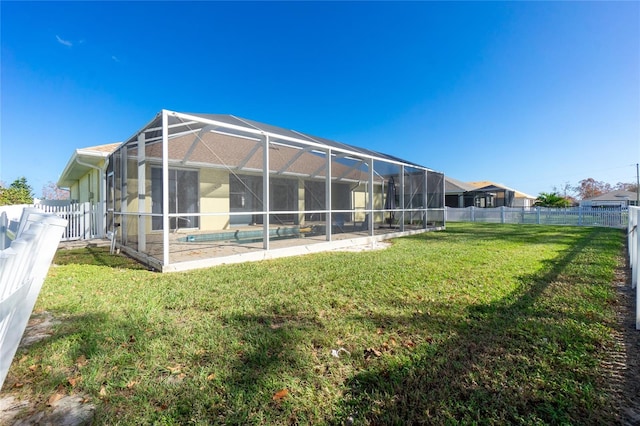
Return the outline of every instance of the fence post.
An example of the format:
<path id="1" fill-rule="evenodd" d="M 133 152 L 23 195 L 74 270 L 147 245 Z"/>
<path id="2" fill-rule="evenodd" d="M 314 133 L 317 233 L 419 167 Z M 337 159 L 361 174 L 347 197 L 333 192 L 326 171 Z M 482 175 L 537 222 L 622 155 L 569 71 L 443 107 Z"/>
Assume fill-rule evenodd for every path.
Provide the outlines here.
<path id="1" fill-rule="evenodd" d="M 536 222 L 538 225 L 541 224 L 541 215 L 540 208 L 538 205 L 536 208 Z"/>
<path id="2" fill-rule="evenodd" d="M 7 237 L 8 219 L 5 211 L 0 214 L 0 250 L 4 250 L 6 248 L 7 242 Z"/>
<path id="3" fill-rule="evenodd" d="M 640 249 L 640 230 L 638 227 L 640 220 L 640 211 L 636 211 L 636 215 L 635 244 L 635 266 L 632 270 L 632 286 L 636 286 L 636 330 L 640 330 L 640 292 L 638 286 L 638 280 L 640 265 L 640 257 L 638 253 Z"/>
<path id="4" fill-rule="evenodd" d="M 578 225 L 581 226 L 582 226 L 583 218 L 583 213 L 581 204 L 578 208 Z"/>
<path id="5" fill-rule="evenodd" d="M 503 206 L 500 207 L 501 219 L 501 223 L 504 224 L 505 222 L 505 207 Z"/>
<path id="6" fill-rule="evenodd" d="M 475 222 L 475 208 L 474 206 L 470 206 L 471 216 L 471 222 Z"/>

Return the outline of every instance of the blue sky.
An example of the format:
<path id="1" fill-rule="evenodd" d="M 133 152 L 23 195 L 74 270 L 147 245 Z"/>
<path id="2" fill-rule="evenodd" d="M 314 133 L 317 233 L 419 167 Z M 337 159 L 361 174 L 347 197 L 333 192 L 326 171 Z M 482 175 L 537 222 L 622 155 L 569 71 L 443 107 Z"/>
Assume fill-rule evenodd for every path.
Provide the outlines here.
<path id="1" fill-rule="evenodd" d="M 56 181 L 75 149 L 125 140 L 163 109 L 185 112 L 228 113 L 384 152 L 427 166 L 463 181 L 492 180 L 534 195 L 590 177 L 611 183 L 635 181 L 635 165 L 640 159 L 640 2 L 321 2 L 220 2 L 0 2 L 1 76 L 0 180 L 7 184 L 24 175 L 38 197 L 47 181 Z"/>

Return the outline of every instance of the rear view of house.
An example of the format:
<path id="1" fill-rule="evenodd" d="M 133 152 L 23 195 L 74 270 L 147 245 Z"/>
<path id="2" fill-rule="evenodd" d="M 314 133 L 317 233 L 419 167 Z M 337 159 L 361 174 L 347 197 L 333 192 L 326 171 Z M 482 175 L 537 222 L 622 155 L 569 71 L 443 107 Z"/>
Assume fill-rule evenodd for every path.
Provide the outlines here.
<path id="1" fill-rule="evenodd" d="M 107 231 L 115 233 L 119 248 L 161 270 L 176 270 L 324 250 L 333 247 L 362 243 L 444 227 L 444 175 L 419 165 L 388 155 L 229 115 L 187 114 L 163 110 L 154 119 L 117 148 L 107 159 L 104 175 L 106 212 L 105 225 Z"/>

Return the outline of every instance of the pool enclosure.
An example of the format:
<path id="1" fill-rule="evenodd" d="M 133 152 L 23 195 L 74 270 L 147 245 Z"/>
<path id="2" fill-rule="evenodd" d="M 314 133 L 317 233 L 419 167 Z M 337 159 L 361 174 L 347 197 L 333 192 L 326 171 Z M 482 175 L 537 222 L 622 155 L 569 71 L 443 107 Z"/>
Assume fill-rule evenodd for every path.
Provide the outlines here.
<path id="1" fill-rule="evenodd" d="M 109 158 L 106 174 L 107 231 L 114 232 L 118 247 L 156 269 L 164 271 L 183 270 L 220 264 L 300 254 L 365 243 L 444 227 L 444 174 L 388 155 L 229 115 L 181 113 L 163 110 L 148 124 L 120 146 Z"/>

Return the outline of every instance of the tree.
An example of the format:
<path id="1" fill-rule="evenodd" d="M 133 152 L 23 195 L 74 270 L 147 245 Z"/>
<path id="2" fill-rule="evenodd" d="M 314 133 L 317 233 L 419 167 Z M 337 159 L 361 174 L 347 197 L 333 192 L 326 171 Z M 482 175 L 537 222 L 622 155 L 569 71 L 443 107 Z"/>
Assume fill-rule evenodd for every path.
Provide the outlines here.
<path id="1" fill-rule="evenodd" d="M 580 199 L 587 199 L 595 197 L 603 194 L 612 190 L 612 186 L 608 183 L 596 180 L 592 178 L 587 178 L 579 181 L 578 186 L 573 188 L 576 193 Z"/>
<path id="2" fill-rule="evenodd" d="M 49 181 L 42 189 L 42 193 L 43 199 L 48 200 L 65 200 L 69 199 L 70 195 L 69 191 L 65 189 L 59 188 L 56 183 Z"/>
<path id="3" fill-rule="evenodd" d="M 541 192 L 537 198 L 534 204 L 535 206 L 546 207 L 551 207 L 562 208 L 571 206 L 571 201 L 568 199 L 561 196 L 554 192 L 550 193 Z"/>
<path id="4" fill-rule="evenodd" d="M 552 187 L 552 193 L 555 193 L 568 200 L 571 206 L 579 204 L 575 197 L 574 187 L 568 181 L 563 183 L 560 187 L 556 186 Z"/>
<path id="5" fill-rule="evenodd" d="M 615 190 L 620 190 L 633 192 L 637 192 L 638 190 L 638 185 L 634 183 L 632 183 L 618 182 L 614 187 Z"/>
<path id="6" fill-rule="evenodd" d="M 29 186 L 25 177 L 20 177 L 13 182 L 8 188 L 0 187 L 0 205 L 30 204 L 33 203 L 33 194 L 31 186 Z"/>

